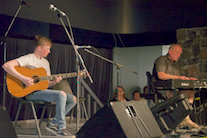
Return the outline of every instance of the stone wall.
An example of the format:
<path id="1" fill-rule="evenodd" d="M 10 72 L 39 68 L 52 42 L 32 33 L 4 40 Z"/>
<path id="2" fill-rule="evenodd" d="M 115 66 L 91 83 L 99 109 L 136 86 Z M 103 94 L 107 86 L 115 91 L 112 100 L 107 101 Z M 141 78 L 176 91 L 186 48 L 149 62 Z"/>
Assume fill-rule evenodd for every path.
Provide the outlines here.
<path id="1" fill-rule="evenodd" d="M 190 77 L 207 78 L 207 27 L 202 27 L 198 28 L 185 28 L 177 29 L 177 43 L 179 43 L 183 48 L 183 52 L 181 57 L 180 60 L 179 58 L 182 69 L 182 74 Z"/>

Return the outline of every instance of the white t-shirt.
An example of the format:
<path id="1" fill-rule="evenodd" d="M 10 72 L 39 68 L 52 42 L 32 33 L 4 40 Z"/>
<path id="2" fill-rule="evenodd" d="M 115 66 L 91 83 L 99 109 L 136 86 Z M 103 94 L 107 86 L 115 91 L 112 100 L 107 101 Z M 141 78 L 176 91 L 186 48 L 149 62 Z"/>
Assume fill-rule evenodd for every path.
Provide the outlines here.
<path id="1" fill-rule="evenodd" d="M 41 59 L 37 58 L 34 53 L 30 53 L 30 54 L 25 55 L 18 58 L 16 60 L 19 62 L 20 66 L 32 69 L 38 68 L 42 68 L 41 67 L 45 69 L 47 73 L 47 76 L 50 76 L 51 74 L 50 68 L 50 64 L 49 64 L 48 60 L 42 57 Z"/>

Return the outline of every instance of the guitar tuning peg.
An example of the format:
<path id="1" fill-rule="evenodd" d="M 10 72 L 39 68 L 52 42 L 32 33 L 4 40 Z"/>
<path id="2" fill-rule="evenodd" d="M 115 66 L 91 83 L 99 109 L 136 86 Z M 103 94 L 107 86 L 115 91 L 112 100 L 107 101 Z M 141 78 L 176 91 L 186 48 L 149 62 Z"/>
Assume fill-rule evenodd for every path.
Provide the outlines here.
<path id="1" fill-rule="evenodd" d="M 87 76 L 87 73 L 84 68 L 84 78 L 88 77 Z"/>

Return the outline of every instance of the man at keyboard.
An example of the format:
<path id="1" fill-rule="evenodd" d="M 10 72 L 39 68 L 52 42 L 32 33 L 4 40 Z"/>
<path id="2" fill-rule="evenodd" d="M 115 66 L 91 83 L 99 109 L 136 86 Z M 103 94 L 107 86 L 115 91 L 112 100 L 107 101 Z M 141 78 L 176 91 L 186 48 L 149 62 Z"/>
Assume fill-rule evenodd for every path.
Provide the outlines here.
<path id="1" fill-rule="evenodd" d="M 153 73 L 154 78 L 158 81 L 161 80 L 177 79 L 186 80 L 196 80 L 196 78 L 183 76 L 181 75 L 178 60 L 180 57 L 182 53 L 182 48 L 179 44 L 173 43 L 170 47 L 167 55 L 158 57 L 154 62 Z M 186 126 L 194 127 L 198 127 L 198 125 L 191 120 L 189 114 L 183 121 L 182 123 Z M 181 91 L 187 94 L 190 103 L 192 104 L 194 100 L 194 98 L 195 92 L 191 90 L 184 90 L 186 91 Z M 174 91 L 172 90 L 166 90 L 165 97 L 166 95 L 166 99 L 172 98 L 174 95 Z"/>

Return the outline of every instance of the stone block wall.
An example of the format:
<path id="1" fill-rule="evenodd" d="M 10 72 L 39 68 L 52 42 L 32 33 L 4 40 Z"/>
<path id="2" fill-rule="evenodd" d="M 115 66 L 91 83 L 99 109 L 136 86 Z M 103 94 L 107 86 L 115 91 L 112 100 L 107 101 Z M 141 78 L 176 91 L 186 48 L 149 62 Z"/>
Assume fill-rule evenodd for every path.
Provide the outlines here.
<path id="1" fill-rule="evenodd" d="M 207 27 L 198 27 L 194 28 L 185 28 L 177 29 L 177 43 L 181 45 L 183 47 L 183 51 L 182 55 L 179 60 L 180 60 L 180 65 L 182 68 L 182 75 L 185 75 L 191 77 L 203 78 L 207 78 Z"/>

